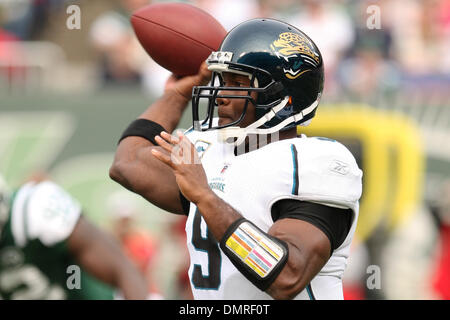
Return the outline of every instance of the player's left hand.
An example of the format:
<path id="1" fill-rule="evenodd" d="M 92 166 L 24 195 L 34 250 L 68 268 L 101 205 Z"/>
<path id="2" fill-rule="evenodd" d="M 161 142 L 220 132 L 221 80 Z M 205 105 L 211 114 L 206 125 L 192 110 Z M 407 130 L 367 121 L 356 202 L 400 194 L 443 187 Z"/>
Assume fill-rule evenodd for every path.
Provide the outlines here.
<path id="1" fill-rule="evenodd" d="M 207 194 L 212 192 L 208 184 L 206 174 L 193 144 L 181 132 L 177 132 L 177 136 L 173 136 L 163 131 L 160 136 L 155 137 L 155 140 L 162 149 L 158 148 L 152 149 L 152 153 L 156 158 L 170 167 L 173 171 L 180 190 L 188 200 L 196 204 L 201 200 L 204 199 Z"/>
<path id="2" fill-rule="evenodd" d="M 175 92 L 182 97 L 187 101 L 191 100 L 193 86 L 197 86 L 206 85 L 210 81 L 212 76 L 212 72 L 208 70 L 208 66 L 205 60 L 201 65 L 197 74 L 189 76 L 178 77 L 173 74 L 168 78 L 165 84 L 164 92 L 168 92 L 171 91 Z"/>

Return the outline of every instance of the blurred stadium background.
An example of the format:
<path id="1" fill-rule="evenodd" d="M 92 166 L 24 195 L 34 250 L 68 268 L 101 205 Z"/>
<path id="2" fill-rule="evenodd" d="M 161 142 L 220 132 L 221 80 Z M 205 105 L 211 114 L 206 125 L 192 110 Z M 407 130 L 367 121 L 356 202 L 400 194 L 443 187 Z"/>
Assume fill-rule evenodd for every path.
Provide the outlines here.
<path id="1" fill-rule="evenodd" d="M 325 91 L 317 116 L 309 127 L 298 129 L 308 134 L 333 137 L 348 145 L 364 170 L 364 192 L 357 234 L 344 283 L 346 299 L 450 299 L 450 0 L 342 0 L 338 1 L 300 0 L 198 0 L 188 2 L 207 10 L 228 29 L 249 18 L 265 16 L 279 18 L 299 27 L 314 39 L 324 55 L 326 75 Z M 183 219 L 163 212 L 114 183 L 107 176 L 119 136 L 128 123 L 135 118 L 161 93 L 168 72 L 155 64 L 143 51 L 134 36 L 129 21 L 130 12 L 151 2 L 147 0 L 0 0 L 0 169 L 11 186 L 17 186 L 27 180 L 48 177 L 60 184 L 82 203 L 87 216 L 100 226 L 117 235 L 124 225 L 134 224 L 139 235 L 128 250 L 148 275 L 153 289 L 167 299 L 189 298 L 186 276 L 187 256 L 185 251 Z M 71 29 L 70 22 L 76 12 L 71 5 L 79 6 L 81 17 L 79 28 Z M 189 128 L 191 116 L 188 108 L 179 127 Z"/>

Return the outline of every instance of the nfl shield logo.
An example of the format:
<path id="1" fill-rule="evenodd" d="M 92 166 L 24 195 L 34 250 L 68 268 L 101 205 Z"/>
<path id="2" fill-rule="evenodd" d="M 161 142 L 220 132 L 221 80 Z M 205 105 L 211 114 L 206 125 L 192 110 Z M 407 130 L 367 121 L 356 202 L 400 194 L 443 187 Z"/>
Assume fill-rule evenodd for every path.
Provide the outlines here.
<path id="1" fill-rule="evenodd" d="M 201 159 L 203 155 L 207 150 L 211 144 L 212 143 L 202 140 L 197 140 L 194 145 L 200 159 Z"/>

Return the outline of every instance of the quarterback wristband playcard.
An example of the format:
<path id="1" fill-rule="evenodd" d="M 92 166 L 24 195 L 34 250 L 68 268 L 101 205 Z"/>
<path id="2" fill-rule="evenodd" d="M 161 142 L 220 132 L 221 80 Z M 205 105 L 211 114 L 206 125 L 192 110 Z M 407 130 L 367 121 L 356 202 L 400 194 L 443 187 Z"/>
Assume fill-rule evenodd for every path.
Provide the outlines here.
<path id="1" fill-rule="evenodd" d="M 288 255 L 287 245 L 281 241 L 270 236 L 248 220 L 244 219 L 240 219 L 231 226 L 221 242 L 222 249 L 227 256 L 240 271 L 261 290 L 267 289 L 281 270 L 285 263 Z"/>

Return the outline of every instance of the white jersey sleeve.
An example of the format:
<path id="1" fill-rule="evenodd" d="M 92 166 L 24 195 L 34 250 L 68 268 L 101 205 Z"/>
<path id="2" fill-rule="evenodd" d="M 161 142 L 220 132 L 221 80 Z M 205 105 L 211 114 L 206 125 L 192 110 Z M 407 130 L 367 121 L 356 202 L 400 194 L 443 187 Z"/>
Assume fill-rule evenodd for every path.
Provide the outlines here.
<path id="1" fill-rule="evenodd" d="M 13 234 L 18 245 L 23 246 L 29 241 L 39 239 L 45 246 L 51 246 L 67 239 L 73 231 L 81 214 L 81 205 L 60 187 L 52 182 L 47 181 L 36 184 L 30 183 L 23 186 L 18 192 L 15 200 L 13 204 L 12 217 L 12 226 Z"/>
<path id="2" fill-rule="evenodd" d="M 298 139 L 295 145 L 297 154 L 298 186 L 298 196 L 301 200 L 321 203 L 326 205 L 344 208 L 349 208 L 354 210 L 362 193 L 362 172 L 359 168 L 353 156 L 347 148 L 339 142 L 329 139 L 313 137 Z"/>
<path id="3" fill-rule="evenodd" d="M 267 230 L 273 222 L 271 215 L 271 207 L 278 201 L 284 199 L 294 199 L 318 203 L 329 206 L 346 209 L 358 210 L 358 204 L 362 191 L 362 173 L 350 151 L 343 145 L 336 141 L 323 138 L 304 137 L 284 140 L 266 146 L 255 151 L 236 158 L 229 166 L 228 178 L 225 187 L 229 186 L 230 192 L 223 197 L 245 213 L 255 211 L 255 202 L 262 206 L 250 217 L 262 230 Z M 222 177 L 227 178 L 225 173 Z M 231 191 L 239 190 L 235 193 Z"/>

